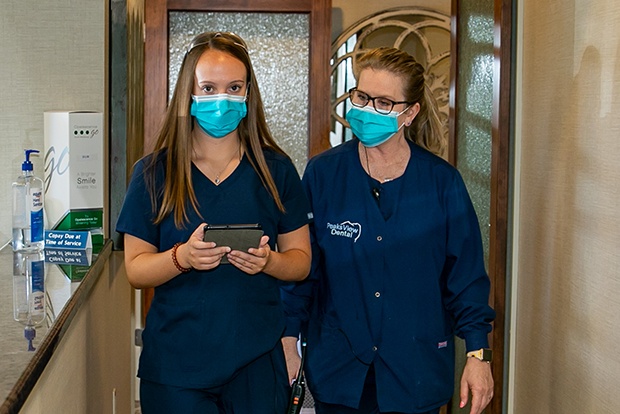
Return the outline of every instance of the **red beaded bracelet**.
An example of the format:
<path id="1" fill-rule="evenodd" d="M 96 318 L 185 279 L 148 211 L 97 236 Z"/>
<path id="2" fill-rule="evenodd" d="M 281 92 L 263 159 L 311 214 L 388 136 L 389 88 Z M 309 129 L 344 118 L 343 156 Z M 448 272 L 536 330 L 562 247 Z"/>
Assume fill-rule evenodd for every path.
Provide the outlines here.
<path id="1" fill-rule="evenodd" d="M 186 273 L 193 269 L 190 268 L 185 268 L 180 265 L 177 259 L 177 257 L 176 253 L 179 246 L 183 244 L 184 243 L 179 242 L 174 245 L 171 252 L 171 255 L 173 263 L 178 270 L 183 273 Z"/>

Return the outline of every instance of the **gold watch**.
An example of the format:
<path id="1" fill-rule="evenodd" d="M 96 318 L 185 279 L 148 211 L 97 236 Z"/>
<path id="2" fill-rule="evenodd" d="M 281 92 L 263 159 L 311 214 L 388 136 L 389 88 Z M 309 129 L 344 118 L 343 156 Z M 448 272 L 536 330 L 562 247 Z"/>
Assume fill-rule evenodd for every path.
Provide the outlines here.
<path id="1" fill-rule="evenodd" d="M 487 348 L 481 348 L 481 349 L 473 351 L 466 353 L 467 357 L 473 357 L 485 362 L 491 362 L 492 360 L 492 350 Z"/>

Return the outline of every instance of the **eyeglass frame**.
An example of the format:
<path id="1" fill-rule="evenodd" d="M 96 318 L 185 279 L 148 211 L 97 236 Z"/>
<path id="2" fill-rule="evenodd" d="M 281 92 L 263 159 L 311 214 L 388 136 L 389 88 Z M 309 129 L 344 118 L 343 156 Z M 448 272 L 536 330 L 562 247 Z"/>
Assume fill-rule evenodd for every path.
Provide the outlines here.
<path id="1" fill-rule="evenodd" d="M 368 94 L 367 93 L 357 89 L 357 87 L 354 87 L 348 90 L 349 99 L 352 105 L 358 108 L 363 108 L 367 106 L 372 101 L 372 108 L 378 113 L 382 115 L 389 115 L 394 110 L 394 106 L 400 104 L 412 104 L 408 101 L 394 101 L 390 99 L 383 97 L 373 97 Z M 392 105 L 389 111 L 385 112 L 378 110 L 375 103 L 375 99 L 382 99 L 390 102 Z M 361 106 L 353 102 L 352 96 L 354 92 L 358 92 L 363 94 L 367 96 L 368 100 L 365 104 Z"/>

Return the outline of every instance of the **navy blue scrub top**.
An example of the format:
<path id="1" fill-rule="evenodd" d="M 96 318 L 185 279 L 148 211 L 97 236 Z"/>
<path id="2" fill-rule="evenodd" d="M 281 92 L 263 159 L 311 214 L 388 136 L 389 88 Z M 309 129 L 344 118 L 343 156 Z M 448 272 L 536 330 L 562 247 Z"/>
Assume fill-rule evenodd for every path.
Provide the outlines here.
<path id="1" fill-rule="evenodd" d="M 312 273 L 306 281 L 287 287 L 283 293 L 287 318 L 287 336 L 296 336 L 304 324 L 309 324 L 307 330 L 307 376 L 311 390 L 317 399 L 324 402 L 357 406 L 369 364 L 375 364 L 379 406 L 382 412 L 422 412 L 441 406 L 452 396 L 454 376 L 454 333 L 465 339 L 468 351 L 486 347 L 494 312 L 488 305 L 490 284 L 485 268 L 478 220 L 460 174 L 449 163 L 410 142 L 411 157 L 403 176 L 383 184 L 371 179 L 363 169 L 358 154 L 358 140 L 354 139 L 317 156 L 309 162 L 302 180 L 310 201 L 314 219 L 311 229 L 313 256 Z"/>
<path id="2" fill-rule="evenodd" d="M 284 319 L 279 290 L 281 282 L 267 274 L 248 275 L 228 263 L 208 271 L 192 271 L 184 273 L 157 287 L 146 320 L 138 376 L 154 382 L 182 387 L 203 388 L 221 385 L 229 380 L 236 371 L 274 348 L 281 337 L 284 327 Z M 240 164 L 231 175 L 217 187 L 192 164 L 192 180 L 202 218 L 192 209 L 188 208 L 189 222 L 183 229 L 177 229 L 171 214 L 158 225 L 153 224 L 154 214 L 144 179 L 144 168 L 150 157 L 145 157 L 136 164 L 116 229 L 119 233 L 128 233 L 157 247 L 159 251 L 166 251 L 178 242 L 185 242 L 200 223 L 222 224 L 239 223 L 260 223 L 274 251 L 278 234 L 288 233 L 308 223 L 309 205 L 297 172 L 290 159 L 265 149 L 265 157 L 285 208 L 285 213 L 280 212 L 271 195 L 266 189 L 245 155 Z M 159 155 L 156 170 L 157 189 L 162 187 L 165 173 L 165 153 Z"/>

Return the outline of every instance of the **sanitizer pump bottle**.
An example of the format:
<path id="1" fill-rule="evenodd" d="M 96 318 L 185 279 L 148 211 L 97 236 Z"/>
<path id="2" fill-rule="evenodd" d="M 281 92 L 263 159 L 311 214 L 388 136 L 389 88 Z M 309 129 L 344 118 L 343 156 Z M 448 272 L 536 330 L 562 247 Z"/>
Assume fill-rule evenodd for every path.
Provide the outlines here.
<path id="1" fill-rule="evenodd" d="M 37 150 L 25 150 L 25 160 L 22 164 L 22 173 L 12 185 L 13 198 L 12 221 L 12 247 L 14 251 L 31 251 L 42 250 L 44 247 L 44 212 L 43 208 L 44 196 L 44 188 L 43 181 L 39 178 L 34 176 L 33 171 L 33 165 L 30 159 L 30 154 L 40 152 Z"/>

